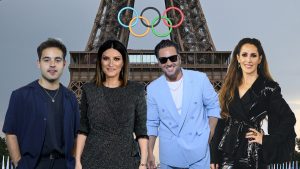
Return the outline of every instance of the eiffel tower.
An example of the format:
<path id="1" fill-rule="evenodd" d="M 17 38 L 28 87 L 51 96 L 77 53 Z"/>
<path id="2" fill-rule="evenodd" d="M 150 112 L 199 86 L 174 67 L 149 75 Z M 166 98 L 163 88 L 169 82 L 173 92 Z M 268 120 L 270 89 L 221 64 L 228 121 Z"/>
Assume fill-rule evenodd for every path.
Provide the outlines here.
<path id="1" fill-rule="evenodd" d="M 170 35 L 171 40 L 175 41 L 180 46 L 180 54 L 182 58 L 182 67 L 195 70 L 201 71 L 206 73 L 217 92 L 221 86 L 225 76 L 229 62 L 231 52 L 226 51 L 216 51 L 215 46 L 211 37 L 205 17 L 202 9 L 199 0 L 165 0 L 165 8 L 176 7 L 183 11 L 184 16 L 184 20 L 180 26 L 176 28 L 174 28 Z M 95 65 L 97 56 L 97 50 L 102 43 L 109 39 L 118 39 L 127 47 L 130 33 L 128 29 L 121 26 L 118 22 L 118 12 L 124 7 L 134 7 L 134 0 L 101 0 L 100 4 L 85 50 L 81 52 L 70 52 L 71 60 L 69 67 L 71 77 L 70 78 L 69 88 L 75 93 L 80 102 L 81 90 L 82 85 L 92 79 L 94 75 Z M 146 86 L 147 84 L 161 75 L 161 71 L 157 63 L 153 50 L 138 50 L 128 49 L 130 62 L 130 70 L 129 79 L 141 82 Z M 175 24 L 179 22 L 181 18 L 177 11 L 173 10 L 167 11 L 167 17 Z M 134 14 L 131 10 L 127 10 L 122 13 L 121 19 L 124 24 L 128 24 Z"/>

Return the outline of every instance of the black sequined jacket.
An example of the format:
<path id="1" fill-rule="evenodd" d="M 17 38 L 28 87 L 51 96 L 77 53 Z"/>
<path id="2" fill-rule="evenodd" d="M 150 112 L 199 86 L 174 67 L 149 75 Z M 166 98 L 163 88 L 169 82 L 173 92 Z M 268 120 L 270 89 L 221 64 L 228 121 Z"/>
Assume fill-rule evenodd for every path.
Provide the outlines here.
<path id="1" fill-rule="evenodd" d="M 268 80 L 261 76 L 258 77 L 249 90 L 252 104 L 246 113 L 242 106 L 237 89 L 233 100 L 229 106 L 230 119 L 234 121 L 238 121 L 248 125 L 242 129 L 237 128 L 227 131 L 230 120 L 220 119 L 217 125 L 214 136 L 211 142 L 211 163 L 221 163 L 224 152 L 231 153 L 233 157 L 238 159 L 243 153 L 242 147 L 247 147 L 248 142 L 245 138 L 246 133 L 250 127 L 256 127 L 252 120 L 256 117 L 260 119 L 260 115 L 268 115 L 268 135 L 264 135 L 262 145 L 260 145 L 261 150 L 259 156 L 260 156 L 259 160 L 265 164 L 284 162 L 291 160 L 295 146 L 295 138 L 296 136 L 294 128 L 296 121 L 294 114 L 282 96 L 280 86 L 276 82 Z M 222 138 L 224 142 L 220 145 Z M 225 134 L 227 138 L 224 139 Z"/>

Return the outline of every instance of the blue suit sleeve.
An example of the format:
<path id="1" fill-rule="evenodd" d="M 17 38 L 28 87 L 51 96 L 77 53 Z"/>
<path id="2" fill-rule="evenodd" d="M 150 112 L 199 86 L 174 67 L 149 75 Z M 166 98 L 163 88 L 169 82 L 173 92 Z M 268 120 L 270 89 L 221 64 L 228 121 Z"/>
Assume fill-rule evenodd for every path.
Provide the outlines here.
<path id="1" fill-rule="evenodd" d="M 218 96 L 209 80 L 206 74 L 203 80 L 203 93 L 202 97 L 204 106 L 206 110 L 208 118 L 209 117 L 215 117 L 220 118 L 220 108 L 219 103 Z"/>
<path id="2" fill-rule="evenodd" d="M 158 134 L 158 127 L 160 122 L 159 120 L 158 107 L 153 97 L 150 89 L 148 89 L 147 100 L 147 125 L 148 135 L 151 136 L 157 136 Z"/>

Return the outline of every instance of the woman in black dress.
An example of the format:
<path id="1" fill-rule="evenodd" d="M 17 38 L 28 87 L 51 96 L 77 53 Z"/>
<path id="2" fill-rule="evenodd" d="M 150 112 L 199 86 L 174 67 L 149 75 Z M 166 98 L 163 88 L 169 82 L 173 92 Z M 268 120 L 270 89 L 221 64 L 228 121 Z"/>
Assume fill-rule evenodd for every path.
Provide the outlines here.
<path id="1" fill-rule="evenodd" d="M 216 129 L 215 134 L 211 143 L 211 168 L 232 169 L 265 169 L 269 163 L 280 163 L 290 161 L 295 148 L 295 134 L 294 127 L 296 120 L 294 114 L 286 102 L 282 97 L 279 84 L 273 81 L 268 68 L 266 57 L 260 42 L 257 39 L 245 38 L 238 43 L 233 52 L 231 62 L 224 83 L 221 88 L 219 96 L 221 108 L 221 113 L 222 119 L 219 120 Z"/>
<path id="2" fill-rule="evenodd" d="M 108 40 L 101 45 L 98 52 L 95 75 L 93 81 L 82 86 L 82 94 L 80 110 L 81 110 L 81 122 L 80 131 L 78 135 L 76 149 L 76 169 L 140 169 L 146 169 L 147 155 L 147 145 L 148 141 L 146 125 L 146 106 L 144 86 L 136 82 L 128 81 L 128 65 L 129 61 L 127 51 L 121 42 L 114 40 Z M 136 140 L 133 134 L 135 134 Z"/>

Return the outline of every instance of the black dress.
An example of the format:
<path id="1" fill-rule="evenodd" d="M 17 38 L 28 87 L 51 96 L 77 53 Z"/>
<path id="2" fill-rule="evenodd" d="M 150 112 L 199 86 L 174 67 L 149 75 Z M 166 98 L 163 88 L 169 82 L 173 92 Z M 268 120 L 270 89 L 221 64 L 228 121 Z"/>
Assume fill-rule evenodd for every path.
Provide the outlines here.
<path id="1" fill-rule="evenodd" d="M 251 87 L 242 98 L 239 97 L 238 90 L 236 89 L 234 98 L 229 105 L 229 110 L 230 116 L 227 120 L 223 119 L 219 120 L 216 129 L 215 134 L 211 142 L 211 163 L 220 164 L 233 163 L 233 169 L 259 168 L 260 169 L 266 168 L 267 165 L 273 163 L 280 163 L 290 161 L 294 150 L 296 133 L 295 135 L 294 127 L 296 120 L 294 114 L 282 97 L 280 87 L 276 82 L 268 80 L 260 76 L 259 76 Z M 264 135 L 262 145 L 256 144 L 255 152 L 256 154 L 252 159 L 252 167 L 243 166 L 241 161 L 247 152 L 248 140 L 244 137 L 250 127 L 260 130 L 260 126 L 253 123 L 252 122 L 254 118 L 261 119 L 268 115 L 268 135 Z M 231 125 L 233 124 L 243 124 L 241 125 Z"/>
<path id="2" fill-rule="evenodd" d="M 135 82 L 129 81 L 127 86 L 115 88 L 108 88 L 104 86 L 98 87 L 92 83 L 88 83 L 83 86 L 81 104 L 81 121 L 80 132 L 85 133 L 87 137 L 81 160 L 83 169 L 133 169 L 138 168 L 140 159 L 138 146 L 137 142 L 134 138 L 133 133 L 138 137 L 145 136 L 147 135 L 146 124 L 146 106 L 144 86 Z"/>

